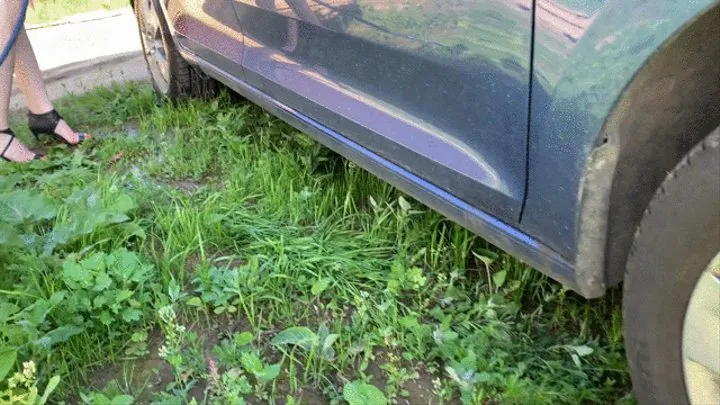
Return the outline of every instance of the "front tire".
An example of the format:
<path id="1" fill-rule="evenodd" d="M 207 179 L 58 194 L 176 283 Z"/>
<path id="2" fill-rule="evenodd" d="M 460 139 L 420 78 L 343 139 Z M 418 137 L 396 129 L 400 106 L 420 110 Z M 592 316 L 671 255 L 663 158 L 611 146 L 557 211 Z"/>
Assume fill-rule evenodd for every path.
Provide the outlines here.
<path id="1" fill-rule="evenodd" d="M 636 234 L 626 268 L 623 306 L 626 348 L 634 392 L 641 404 L 657 404 L 720 403 L 720 260 L 720 161 L 720 127 L 692 149 L 666 178 L 647 208 Z"/>
<path id="2" fill-rule="evenodd" d="M 144 58 L 148 68 L 154 90 L 159 97 L 177 101 L 189 98 L 206 98 L 214 96 L 217 90 L 217 85 L 214 80 L 187 63 L 182 57 L 178 51 L 157 0 L 136 0 L 134 6 L 140 34 Z"/>

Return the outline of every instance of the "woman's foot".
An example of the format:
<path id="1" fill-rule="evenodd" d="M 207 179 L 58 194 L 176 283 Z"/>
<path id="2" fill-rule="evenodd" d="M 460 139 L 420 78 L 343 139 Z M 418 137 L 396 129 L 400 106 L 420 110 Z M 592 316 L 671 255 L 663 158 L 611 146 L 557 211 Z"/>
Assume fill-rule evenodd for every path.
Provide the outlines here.
<path id="1" fill-rule="evenodd" d="M 59 114 L 54 109 L 48 112 L 40 114 L 28 113 L 28 122 L 31 132 L 37 137 L 40 135 L 45 134 L 53 136 L 58 140 L 72 146 L 76 145 L 90 138 L 90 134 L 75 132 Z"/>
<path id="2" fill-rule="evenodd" d="M 64 119 L 61 119 L 58 123 L 54 131 L 68 142 L 67 143 L 74 145 L 78 144 L 80 142 L 80 138 L 78 134 L 66 123 Z"/>
<path id="3" fill-rule="evenodd" d="M 0 156 L 2 159 L 14 162 L 27 162 L 38 159 L 38 155 L 33 152 L 19 140 L 8 130 L 0 131 Z"/>

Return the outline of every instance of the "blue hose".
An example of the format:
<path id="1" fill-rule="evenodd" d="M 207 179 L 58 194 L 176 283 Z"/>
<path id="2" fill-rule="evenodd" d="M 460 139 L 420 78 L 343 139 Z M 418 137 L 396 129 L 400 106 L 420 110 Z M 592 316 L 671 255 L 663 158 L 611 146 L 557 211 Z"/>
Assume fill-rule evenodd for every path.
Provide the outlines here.
<path id="1" fill-rule="evenodd" d="M 8 42 L 5 46 L 0 54 L 0 67 L 4 63 L 13 47 L 16 40 L 23 26 L 26 14 L 27 9 L 29 4 L 29 0 L 22 0 L 22 3 L 19 15 L 15 26 L 12 32 Z"/>

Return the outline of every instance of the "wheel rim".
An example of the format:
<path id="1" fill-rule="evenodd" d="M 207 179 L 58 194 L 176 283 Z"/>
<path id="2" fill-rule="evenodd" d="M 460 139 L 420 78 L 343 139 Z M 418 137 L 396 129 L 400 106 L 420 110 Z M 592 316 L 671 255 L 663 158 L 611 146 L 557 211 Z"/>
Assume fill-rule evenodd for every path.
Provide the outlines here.
<path id="1" fill-rule="evenodd" d="M 169 86 L 169 67 L 168 54 L 162 36 L 161 26 L 152 0 L 142 0 L 141 11 L 141 22 L 140 33 L 146 60 L 153 80 L 162 92 L 166 92 Z"/>
<path id="2" fill-rule="evenodd" d="M 697 282 L 687 307 L 683 329 L 683 364 L 686 388 L 690 404 L 720 403 L 720 251 L 710 263 Z"/>

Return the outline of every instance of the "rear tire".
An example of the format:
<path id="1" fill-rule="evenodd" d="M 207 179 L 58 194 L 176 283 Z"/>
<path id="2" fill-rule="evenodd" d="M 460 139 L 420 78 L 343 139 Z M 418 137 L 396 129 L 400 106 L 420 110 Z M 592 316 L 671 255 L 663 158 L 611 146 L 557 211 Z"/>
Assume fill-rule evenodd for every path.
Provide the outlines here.
<path id="1" fill-rule="evenodd" d="M 186 62 L 178 51 L 157 0 L 136 0 L 134 6 L 139 29 L 144 57 L 150 74 L 153 87 L 157 95 L 162 98 L 178 101 L 190 98 L 209 98 L 216 95 L 218 88 L 217 82 L 199 70 Z"/>
<path id="2" fill-rule="evenodd" d="M 690 403 L 686 383 L 683 343 L 685 319 L 689 303 L 698 282 L 720 250 L 720 127 L 692 149 L 665 179 L 647 208 L 636 233 L 626 269 L 623 306 L 626 349 L 635 394 L 641 404 L 685 404 Z M 702 347 L 710 356 L 712 350 L 720 347 L 720 326 L 713 337 L 713 325 L 709 330 L 711 344 Z"/>

